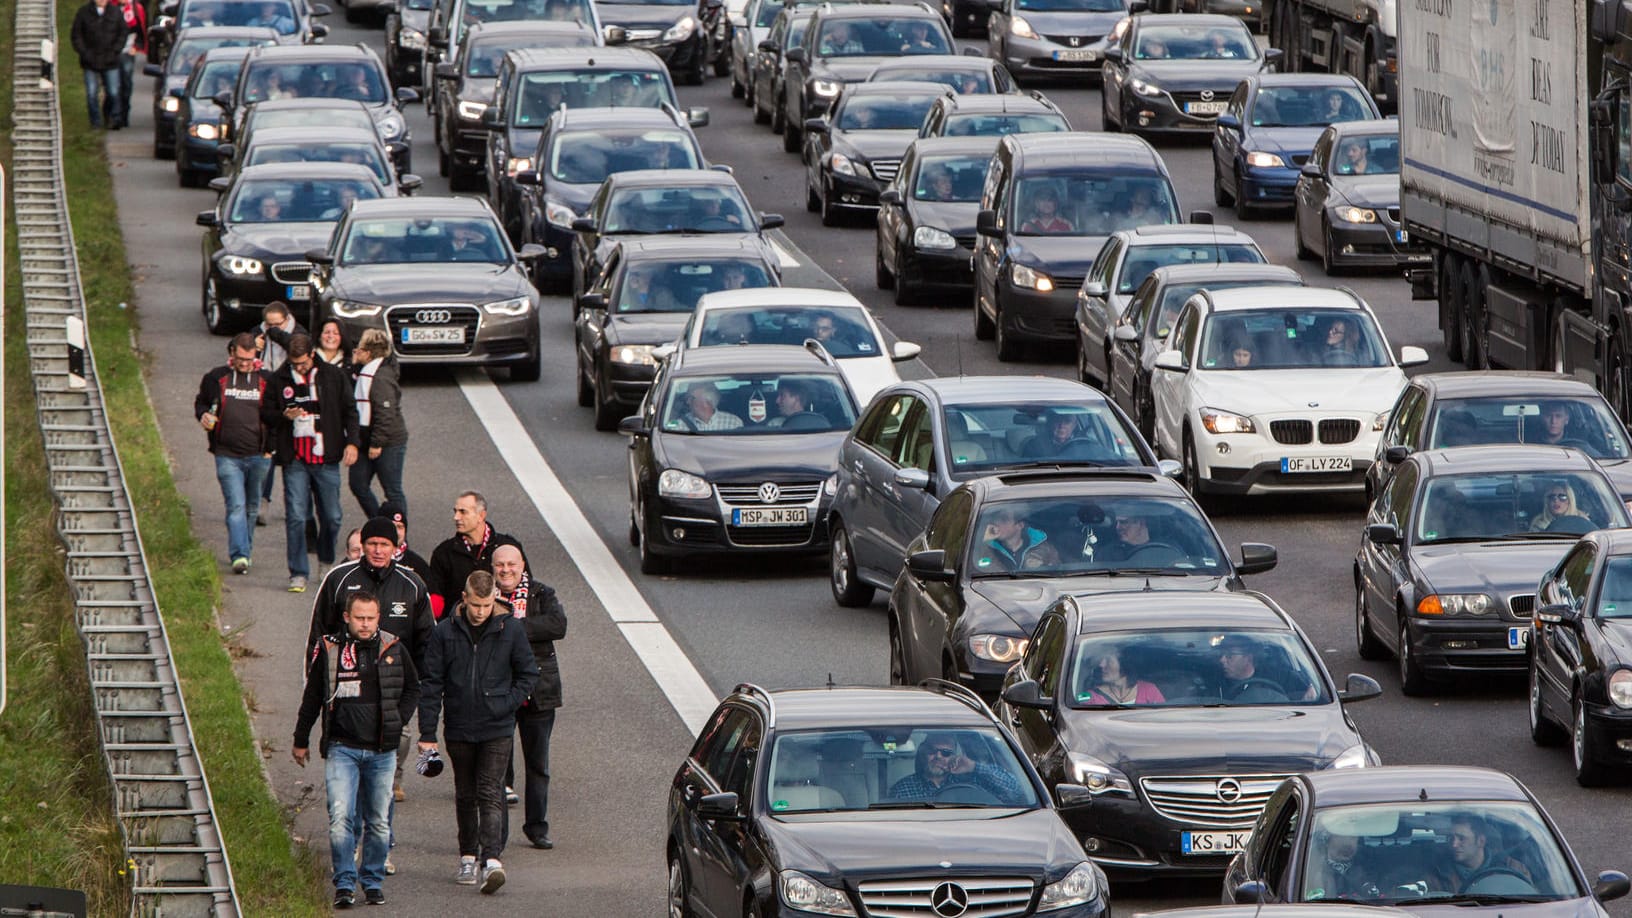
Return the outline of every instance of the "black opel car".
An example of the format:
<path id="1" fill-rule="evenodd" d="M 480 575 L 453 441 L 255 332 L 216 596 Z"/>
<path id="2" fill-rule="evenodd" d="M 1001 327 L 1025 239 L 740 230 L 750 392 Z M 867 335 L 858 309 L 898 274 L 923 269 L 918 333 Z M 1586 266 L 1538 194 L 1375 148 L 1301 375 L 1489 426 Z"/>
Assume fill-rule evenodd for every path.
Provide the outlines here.
<path id="1" fill-rule="evenodd" d="M 149 63 L 144 66 L 144 74 L 155 78 L 153 92 L 154 158 L 167 159 L 175 156 L 176 142 L 175 122 L 190 75 L 208 50 L 223 47 L 244 47 L 276 43 L 276 33 L 267 28 L 222 27 L 199 27 L 184 30 L 176 37 L 176 48 L 164 64 Z"/>
<path id="2" fill-rule="evenodd" d="M 618 429 L 631 436 L 629 459 L 630 539 L 639 549 L 643 573 L 662 573 L 678 555 L 717 554 L 817 553 L 827 548 L 826 515 L 832 496 L 829 481 L 836 467 L 839 446 L 853 423 L 857 407 L 837 362 L 818 345 L 746 345 L 682 350 L 662 363 L 638 414 L 623 420 Z"/>
<path id="3" fill-rule="evenodd" d="M 1013 726 L 1022 749 L 1040 768 L 1045 783 L 1085 786 L 1092 793 L 1093 805 L 1066 810 L 1064 816 L 1086 851 L 1104 869 L 1134 877 L 1220 874 L 1245 844 L 1265 802 L 1287 775 L 1326 769 L 1380 765 L 1343 705 L 1381 696 L 1381 687 L 1369 677 L 1351 674 L 1341 691 L 1294 620 L 1260 592 L 1149 592 L 1074 594 L 1060 598 L 1041 618 L 1022 657 L 1005 677 L 999 715 Z"/>
<path id="4" fill-rule="evenodd" d="M 1356 593 L 1355 632 L 1359 655 L 1373 660 L 1396 654 L 1403 693 L 1416 696 L 1432 691 L 1434 682 L 1473 672 L 1518 673 L 1526 671 L 1537 585 L 1586 531 L 1632 525 L 1622 501 L 1598 465 L 1581 451 L 1557 447 L 1505 445 L 1426 450 L 1407 457 L 1372 501 L 1354 567 Z"/>
<path id="5" fill-rule="evenodd" d="M 716 709 L 672 781 L 667 810 L 669 914 L 741 918 L 819 914 L 833 916 L 1056 916 L 1060 918 L 1100 918 L 1111 913 L 1105 875 L 1085 857 L 1059 816 L 1090 797 L 1085 788 L 1059 785 L 1052 801 L 1008 731 L 977 696 L 958 686 L 930 681 L 922 687 L 767 690 L 740 684 Z"/>
<path id="6" fill-rule="evenodd" d="M 1220 14 L 1179 14 L 1148 14 L 1133 16 L 1120 38 L 1107 46 L 1102 71 L 1102 119 L 1105 130 L 1153 133 L 1211 132 L 1241 79 L 1271 69 L 1282 53 L 1280 49 L 1259 49 L 1253 36 L 1238 19 Z"/>
<path id="7" fill-rule="evenodd" d="M 803 158 L 805 163 L 806 209 L 821 214 L 823 225 L 836 226 L 844 213 L 877 207 L 880 190 L 897 175 L 906 148 L 912 143 L 929 107 L 945 90 L 932 82 L 871 82 L 848 85 L 835 105 L 823 117 L 806 120 Z"/>
<path id="8" fill-rule="evenodd" d="M 213 49 L 196 65 L 180 98 L 174 124 L 176 173 L 181 187 L 199 186 L 220 173 L 218 148 L 225 133 L 226 120 L 223 108 L 218 101 L 221 93 L 232 94 L 241 65 L 251 48 L 242 46 Z"/>
<path id="9" fill-rule="evenodd" d="M 975 226 L 987 166 L 996 142 L 991 137 L 948 137 L 916 139 L 902 158 L 898 172 L 879 195 L 880 204 L 876 220 L 875 281 L 881 289 L 894 289 L 896 303 L 903 306 L 918 301 L 928 291 L 966 297 L 972 281 L 971 260 L 976 241 Z"/>

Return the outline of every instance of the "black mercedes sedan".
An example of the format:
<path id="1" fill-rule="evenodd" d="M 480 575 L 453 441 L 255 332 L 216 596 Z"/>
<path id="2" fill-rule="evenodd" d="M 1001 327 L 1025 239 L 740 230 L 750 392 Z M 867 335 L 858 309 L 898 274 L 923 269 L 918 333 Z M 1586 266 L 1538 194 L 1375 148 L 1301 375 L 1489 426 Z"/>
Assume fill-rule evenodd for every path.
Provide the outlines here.
<path id="1" fill-rule="evenodd" d="M 903 154 L 915 138 L 929 106 L 946 90 L 937 84 L 922 82 L 881 82 L 851 84 L 823 117 L 808 119 L 804 125 L 805 143 L 803 158 L 805 163 L 806 209 L 820 213 L 825 226 L 837 225 L 845 213 L 877 207 L 881 190 L 899 171 Z"/>
<path id="2" fill-rule="evenodd" d="M 1233 562 L 1208 518 L 1177 483 L 1153 471 L 1116 468 L 1035 468 L 1003 472 L 965 483 L 943 499 L 925 529 L 907 545 L 905 564 L 888 599 L 891 683 L 910 684 L 930 676 L 965 683 L 984 693 L 996 693 L 1010 665 L 1021 658 L 1038 620 L 1060 595 L 1068 592 L 1162 590 L 1200 591 L 1242 589 L 1241 576 L 1270 570 L 1278 560 L 1274 547 L 1255 543 L 1242 544 L 1242 561 Z"/>
<path id="3" fill-rule="evenodd" d="M 671 782 L 666 813 L 669 914 L 727 916 L 1038 916 L 1101 918 L 1111 913 L 1104 873 L 1087 859 L 1059 816 L 1089 799 L 1087 788 L 1059 785 L 1052 800 L 1011 735 L 979 698 L 954 684 L 931 683 L 913 688 L 836 687 L 769 691 L 751 684 L 737 685 L 715 710 Z"/>
<path id="4" fill-rule="evenodd" d="M 1632 532 L 1609 529 L 1584 535 L 1558 565 L 1541 579 L 1530 641 L 1529 714 L 1532 738 L 1540 745 L 1554 745 L 1569 738 L 1575 777 L 1582 786 L 1597 786 L 1625 776 L 1632 763 Z"/>
<path id="5" fill-rule="evenodd" d="M 875 280 L 880 289 L 893 289 L 897 305 L 913 304 L 930 291 L 967 298 L 973 282 L 971 260 L 976 239 L 975 226 L 987 167 L 996 143 L 992 137 L 948 137 L 916 139 L 904 154 L 895 178 L 879 194 L 880 204 L 876 220 Z"/>
<path id="6" fill-rule="evenodd" d="M 1355 632 L 1359 655 L 1373 660 L 1396 654 L 1403 693 L 1418 696 L 1432 691 L 1434 682 L 1473 672 L 1518 673 L 1525 672 L 1538 582 L 1586 531 L 1632 525 L 1622 501 L 1599 466 L 1584 453 L 1568 448 L 1521 445 L 1499 445 L 1426 450 L 1407 457 L 1372 501 L 1353 568 L 1356 591 Z"/>
<path id="7" fill-rule="evenodd" d="M 1222 874 L 1232 855 L 1244 849 L 1263 806 L 1287 775 L 1329 769 L 1363 768 L 1380 764 L 1344 706 L 1382 695 L 1381 687 L 1370 677 L 1351 674 L 1340 690 L 1293 618 L 1260 592 L 1134 592 L 1065 595 L 1042 616 L 1021 659 L 1005 677 L 998 714 L 1011 725 L 1028 758 L 1039 764 L 1044 783 L 1086 786 L 1094 804 L 1064 811 L 1067 822 L 1099 867 L 1131 877 Z"/>
<path id="8" fill-rule="evenodd" d="M 1102 116 L 1105 130 L 1153 133 L 1211 132 L 1241 79 L 1270 69 L 1282 52 L 1278 49 L 1259 49 L 1253 36 L 1237 18 L 1213 14 L 1147 14 L 1133 17 L 1119 39 L 1106 48 L 1102 84 Z"/>
<path id="9" fill-rule="evenodd" d="M 356 341 L 366 328 L 382 328 L 390 335 L 398 360 L 405 365 L 464 366 L 479 365 L 508 367 L 512 380 L 537 381 L 541 371 L 538 294 L 528 280 L 525 264 L 543 254 L 535 246 L 512 250 L 487 202 L 469 197 L 426 197 L 368 201 L 352 204 L 325 249 L 311 251 L 313 307 L 310 328 L 333 316 L 341 321 L 346 340 Z"/>
<path id="10" fill-rule="evenodd" d="M 679 556 L 717 554 L 817 553 L 827 548 L 826 519 L 839 445 L 854 422 L 857 406 L 837 362 L 819 346 L 747 345 L 682 350 L 662 363 L 638 414 L 624 419 L 618 429 L 631 437 L 629 457 L 630 541 L 639 548 L 641 571 L 650 574 L 666 572 Z"/>
<path id="11" fill-rule="evenodd" d="M 224 27 L 198 27 L 183 30 L 176 36 L 176 47 L 164 64 L 149 63 L 144 66 L 144 74 L 155 78 L 153 90 L 154 157 L 161 159 L 173 158 L 176 147 L 176 114 L 180 109 L 190 75 L 209 50 L 221 47 L 246 47 L 276 43 L 277 33 L 268 28 Z"/>
<path id="12" fill-rule="evenodd" d="M 1294 192 L 1295 241 L 1300 257 L 1318 257 L 1328 275 L 1344 269 L 1364 267 L 1394 269 L 1429 263 L 1431 256 L 1423 246 L 1413 244 L 1400 219 L 1400 160 L 1399 121 L 1390 119 L 1333 124 L 1318 138 L 1308 161 L 1303 165 Z"/>
<path id="13" fill-rule="evenodd" d="M 1231 863 L 1224 879 L 1224 902 L 1242 905 L 1267 903 L 1266 915 L 1280 903 L 1358 903 L 1370 906 L 1395 906 L 1421 918 L 1450 918 L 1470 915 L 1509 918 L 1608 918 L 1603 903 L 1626 895 L 1632 885 L 1621 871 L 1605 870 L 1590 881 L 1553 820 L 1525 786 L 1509 774 L 1486 768 L 1442 766 L 1399 766 L 1353 770 L 1327 770 L 1292 776 L 1275 791 L 1252 830 L 1250 843 Z"/>
<path id="14" fill-rule="evenodd" d="M 201 308 L 208 327 L 213 334 L 226 334 L 257 323 L 267 302 L 282 301 L 303 319 L 311 297 L 310 266 L 304 253 L 326 245 L 335 226 L 353 201 L 395 196 L 395 186 L 381 184 L 373 173 L 362 165 L 339 163 L 290 163 L 247 167 L 231 179 L 216 179 L 221 191 L 216 207 L 198 213 L 197 223 L 203 227 Z"/>

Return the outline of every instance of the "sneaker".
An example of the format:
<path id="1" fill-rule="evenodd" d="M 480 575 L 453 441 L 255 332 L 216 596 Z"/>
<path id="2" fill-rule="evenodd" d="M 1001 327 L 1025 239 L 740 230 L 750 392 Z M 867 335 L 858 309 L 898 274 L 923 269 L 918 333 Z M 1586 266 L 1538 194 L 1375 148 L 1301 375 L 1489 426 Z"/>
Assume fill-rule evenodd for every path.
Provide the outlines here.
<path id="1" fill-rule="evenodd" d="M 348 909 L 353 907 L 355 903 L 355 895 L 353 890 L 349 888 L 341 888 L 336 890 L 334 898 L 334 908 L 339 909 Z"/>
<path id="2" fill-rule="evenodd" d="M 307 579 L 305 576 L 295 575 L 290 578 L 288 588 L 288 592 L 293 593 L 305 593 L 307 586 Z"/>
<path id="3" fill-rule="evenodd" d="M 231 567 L 235 574 L 243 575 L 249 572 L 251 564 L 249 559 L 244 557 L 240 557 L 232 560 Z"/>
<path id="4" fill-rule="evenodd" d="M 460 885 L 476 885 L 478 881 L 478 873 L 475 858 L 462 858 L 459 867 L 456 877 L 456 883 Z"/>
<path id="5" fill-rule="evenodd" d="M 389 857 L 384 861 L 384 873 L 388 876 L 394 876 L 396 872 L 396 867 Z M 373 904 L 380 904 L 378 903 L 370 903 Z"/>
<path id="6" fill-rule="evenodd" d="M 492 894 L 505 884 L 506 878 L 503 866 L 500 862 L 494 859 L 489 859 L 485 868 L 482 872 L 481 890 L 482 894 Z"/>
<path id="7" fill-rule="evenodd" d="M 406 798 L 405 792 L 403 787 L 400 783 L 394 784 L 393 793 L 394 802 L 404 802 Z"/>
<path id="8" fill-rule="evenodd" d="M 365 889 L 365 900 L 368 905 L 384 905 L 386 901 L 382 888 L 373 888 L 371 889 Z"/>
<path id="9" fill-rule="evenodd" d="M 519 796 L 512 786 L 505 786 L 505 793 L 506 803 L 511 806 L 519 805 L 520 801 Z"/>

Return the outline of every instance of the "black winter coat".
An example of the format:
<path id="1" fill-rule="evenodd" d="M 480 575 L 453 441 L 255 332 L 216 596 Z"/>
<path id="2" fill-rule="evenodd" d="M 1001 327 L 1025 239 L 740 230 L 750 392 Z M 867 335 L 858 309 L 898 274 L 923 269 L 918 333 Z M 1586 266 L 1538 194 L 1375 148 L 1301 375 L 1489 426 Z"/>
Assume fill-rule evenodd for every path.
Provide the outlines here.
<path id="1" fill-rule="evenodd" d="M 436 623 L 431 611 L 428 592 L 423 583 L 410 569 L 395 563 L 381 569 L 372 568 L 363 560 L 339 563 L 328 572 L 319 588 L 314 603 L 306 646 L 308 651 L 321 636 L 345 631 L 344 611 L 348 594 L 361 590 L 372 594 L 379 600 L 381 612 L 380 629 L 398 636 L 405 642 L 417 668 L 423 671 L 427 646 Z"/>
<path id="2" fill-rule="evenodd" d="M 512 613 L 523 625 L 540 672 L 540 677 L 527 705 L 534 710 L 548 710 L 562 707 L 562 691 L 559 667 L 553 642 L 565 638 L 567 627 L 567 616 L 555 590 L 551 587 L 528 576 L 524 582 L 528 591 L 524 602 L 513 594 L 501 596 L 512 609 Z"/>
<path id="3" fill-rule="evenodd" d="M 419 717 L 420 742 L 436 743 L 438 722 L 445 715 L 444 739 L 454 742 L 482 742 L 505 738 L 516 728 L 516 712 L 530 696 L 540 674 L 521 623 L 498 606 L 477 641 L 474 637 L 461 604 L 438 624 L 429 641 L 421 682 Z"/>
<path id="4" fill-rule="evenodd" d="M 71 26 L 71 42 L 83 69 L 100 71 L 118 68 L 128 29 L 118 4 L 110 2 L 99 15 L 94 3 L 89 0 L 76 13 Z"/>
<path id="5" fill-rule="evenodd" d="M 382 631 L 374 640 L 378 642 L 375 663 L 375 676 L 379 683 L 378 734 L 374 751 L 395 750 L 405 725 L 414 712 L 420 697 L 418 676 L 411 657 L 396 636 Z M 353 638 L 348 633 L 323 636 L 314 646 L 308 658 L 307 679 L 295 726 L 293 748 L 308 748 L 311 728 L 321 715 L 320 756 L 327 758 L 331 746 L 330 721 L 334 706 L 329 683 L 335 653 Z"/>
<path id="6" fill-rule="evenodd" d="M 512 545 L 522 550 L 524 567 L 526 563 L 525 552 L 518 540 L 508 534 L 500 533 L 488 523 L 490 533 L 485 544 L 472 547 L 457 533 L 435 546 L 430 559 L 430 574 L 427 584 L 433 595 L 441 597 L 441 607 L 438 611 L 439 615 L 445 615 L 461 602 L 464 588 L 469 575 L 478 570 L 492 573 L 492 554 L 501 545 Z"/>
<path id="7" fill-rule="evenodd" d="M 318 427 L 323 436 L 325 464 L 340 463 L 346 446 L 357 446 L 359 442 L 358 418 L 352 384 L 348 375 L 340 368 L 315 360 L 320 411 Z M 281 414 L 275 433 L 276 450 L 275 460 L 280 467 L 296 460 L 294 441 L 294 422 Z M 292 367 L 286 362 L 271 378 L 280 398 L 287 402 L 295 384 Z"/>
<path id="8" fill-rule="evenodd" d="M 282 401 L 279 396 L 280 390 L 275 384 L 271 374 L 261 370 L 249 374 L 261 388 L 260 418 L 262 426 L 261 435 L 261 453 L 272 453 L 274 446 L 274 431 L 282 419 Z M 194 412 L 195 422 L 208 412 L 219 416 L 223 389 L 227 387 L 233 372 L 230 365 L 222 365 L 205 373 L 195 396 Z M 210 453 L 216 452 L 220 423 L 214 429 L 206 432 Z"/>

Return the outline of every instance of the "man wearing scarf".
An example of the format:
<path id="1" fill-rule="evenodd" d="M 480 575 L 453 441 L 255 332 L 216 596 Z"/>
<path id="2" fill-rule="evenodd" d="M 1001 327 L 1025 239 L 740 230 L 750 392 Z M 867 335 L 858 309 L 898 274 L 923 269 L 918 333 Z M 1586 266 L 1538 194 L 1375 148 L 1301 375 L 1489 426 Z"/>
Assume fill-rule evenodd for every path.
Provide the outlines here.
<path id="1" fill-rule="evenodd" d="M 465 491 L 456 498 L 453 516 L 456 533 L 435 547 L 430 560 L 430 577 L 426 580 L 432 595 L 432 609 L 438 620 L 460 602 L 467 578 L 475 571 L 492 572 L 492 552 L 501 545 L 522 546 L 513 536 L 498 532 L 489 524 L 487 502 L 479 491 Z"/>
<path id="2" fill-rule="evenodd" d="M 553 588 L 531 578 L 519 547 L 504 544 L 492 552 L 493 571 L 500 599 L 522 623 L 541 675 L 527 701 L 515 712 L 526 773 L 523 833 L 535 848 L 548 849 L 555 847 L 548 831 L 547 802 L 550 779 L 549 746 L 557 709 L 562 705 L 561 681 L 554 643 L 566 637 L 567 616 Z M 513 764 L 504 784 L 514 787 Z"/>
<path id="3" fill-rule="evenodd" d="M 393 559 L 397 564 L 412 571 L 428 584 L 430 577 L 430 565 L 423 557 L 409 547 L 407 533 L 407 525 L 405 508 L 393 501 L 388 500 L 380 504 L 378 516 L 391 520 L 395 525 L 398 535 L 398 547 Z"/>

